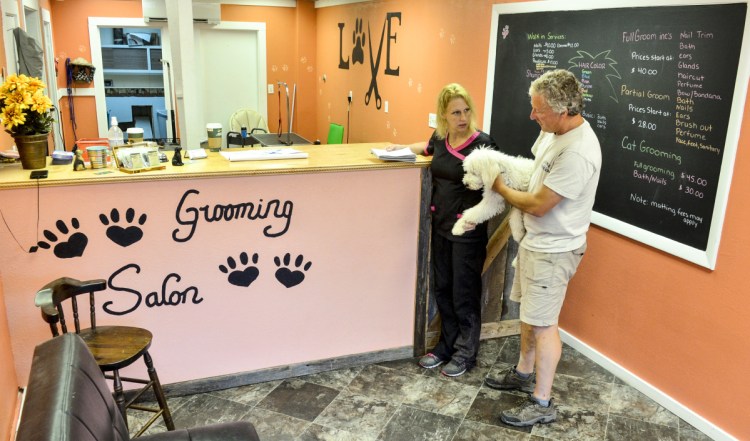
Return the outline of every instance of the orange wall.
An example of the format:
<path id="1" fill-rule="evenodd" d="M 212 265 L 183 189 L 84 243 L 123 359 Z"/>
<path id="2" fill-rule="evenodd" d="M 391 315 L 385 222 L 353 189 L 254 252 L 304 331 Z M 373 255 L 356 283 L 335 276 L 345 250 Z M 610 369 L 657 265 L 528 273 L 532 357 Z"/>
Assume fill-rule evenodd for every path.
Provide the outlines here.
<path id="1" fill-rule="evenodd" d="M 742 129 L 716 268 L 711 271 L 599 228 L 593 228 L 589 235 L 589 248 L 579 273 L 571 284 L 561 321 L 563 328 L 684 405 L 739 439 L 750 439 L 747 411 L 732 403 L 732 398 L 750 395 L 750 349 L 750 313 L 747 307 L 747 252 L 750 248 L 750 233 L 746 227 L 750 210 L 750 151 L 741 147 L 750 144 L 750 100 L 746 97 Z"/>
<path id="2" fill-rule="evenodd" d="M 125 18 L 142 17 L 141 0 L 77 0 L 64 2 L 52 2 L 51 17 L 55 50 L 55 56 L 57 60 L 57 88 L 66 89 L 66 76 L 65 65 L 68 58 L 72 60 L 82 57 L 91 62 L 90 43 L 88 32 L 88 17 L 121 17 Z M 99 138 L 98 132 L 95 100 L 93 96 L 78 96 L 73 99 L 75 119 L 77 124 L 76 134 L 78 139 L 87 138 Z M 62 116 L 65 145 L 66 150 L 72 150 L 75 140 L 72 129 L 71 114 L 67 97 L 62 97 L 58 103 Z M 81 83 L 74 83 L 75 88 L 89 88 L 94 86 Z"/>
<path id="3" fill-rule="evenodd" d="M 737 157 L 716 270 L 710 271 L 595 226 L 589 234 L 589 252 L 571 286 L 560 324 L 565 330 L 738 439 L 750 439 L 750 430 L 743 407 L 727 397 L 742 397 L 750 394 L 746 373 L 750 371 L 750 314 L 745 304 L 744 252 L 750 248 L 750 233 L 743 226 L 750 213 L 750 153 L 740 147 Z M 325 139 L 329 122 L 347 123 L 346 98 L 349 89 L 354 93 L 351 115 L 349 142 L 378 141 L 410 142 L 427 139 L 432 130 L 427 127 L 427 114 L 434 111 L 435 94 L 444 83 L 456 81 L 464 84 L 475 98 L 480 126 L 483 116 L 491 6 L 495 0 L 386 0 L 311 10 L 309 0 L 303 0 L 298 10 L 224 5 L 221 12 L 232 20 L 267 22 L 268 83 L 285 82 L 298 85 L 295 131 L 309 138 Z M 106 1 L 80 0 L 52 3 L 57 54 L 68 52 L 73 59 L 81 48 L 88 50 L 87 24 L 82 16 L 97 15 L 140 16 L 140 1 Z M 365 44 L 364 64 L 352 64 L 353 40 L 357 19 L 362 19 L 364 33 L 369 23 L 375 57 L 386 12 L 401 12 L 401 23 L 393 22 L 398 41 L 391 45 L 391 67 L 400 69 L 400 76 L 385 76 L 386 48 L 384 44 L 377 82 L 381 99 L 389 101 L 389 114 L 363 102 L 370 83 L 369 47 Z M 76 104 L 81 138 L 85 119 L 93 116 L 93 99 L 79 98 Z M 277 96 L 269 96 L 269 126 L 275 131 L 278 118 Z M 339 22 L 344 23 L 342 56 L 350 61 L 350 70 L 339 70 Z M 750 143 L 750 115 L 746 104 L 740 146 Z M 304 112 L 314 103 L 316 113 L 308 118 Z M 316 19 L 314 34 L 310 34 L 312 14 Z"/>
<path id="4" fill-rule="evenodd" d="M 435 111 L 437 93 L 447 82 L 458 82 L 464 85 L 475 100 L 478 123 L 482 121 L 489 41 L 489 19 L 492 1 L 461 2 L 445 0 L 413 0 L 409 1 L 382 1 L 319 9 L 317 14 L 318 44 L 318 76 L 319 98 L 317 120 L 318 133 L 326 133 L 330 121 L 347 126 L 347 93 L 351 90 L 354 96 L 349 117 L 349 142 L 383 141 L 396 142 L 413 142 L 428 139 L 433 130 L 428 127 L 428 114 Z M 391 34 L 395 40 L 384 37 L 380 63 L 377 78 L 377 87 L 382 100 L 382 108 L 377 110 L 373 91 L 369 104 L 365 104 L 366 95 L 371 86 L 370 43 L 376 61 L 386 17 L 389 12 L 401 13 L 401 19 L 393 18 L 391 22 Z M 355 40 L 365 34 L 364 63 L 355 62 Z M 399 69 L 399 76 L 384 74 L 389 60 L 391 69 Z M 339 50 L 339 22 L 344 24 L 341 54 Z M 340 58 L 350 61 L 348 70 L 338 68 Z M 361 20 L 361 33 L 357 28 L 357 19 Z M 385 114 L 385 101 L 388 101 L 389 112 Z M 386 57 L 390 40 L 390 58 Z M 321 78 L 324 73 L 327 79 L 324 83 Z"/>
<path id="5" fill-rule="evenodd" d="M 747 306 L 746 252 L 750 247 L 750 230 L 744 227 L 750 215 L 750 152 L 739 147 L 716 269 L 711 271 L 595 226 L 589 234 L 589 250 L 577 276 L 571 284 L 560 327 L 738 439 L 750 439 L 750 426 L 745 409 L 730 397 L 750 396 L 750 350 L 750 313 Z M 317 118 L 319 132 L 324 131 L 329 121 L 346 122 L 345 93 L 353 89 L 350 141 L 392 141 L 402 143 L 426 140 L 432 131 L 427 126 L 427 113 L 434 112 L 436 93 L 447 82 L 462 82 L 474 97 L 481 126 L 484 100 L 491 8 L 495 0 L 391 0 L 318 9 L 318 72 L 320 93 Z M 371 27 L 375 57 L 386 12 L 401 12 L 401 27 L 396 27 L 397 41 L 391 48 L 392 67 L 400 67 L 400 76 L 385 76 L 385 46 L 377 79 L 382 100 L 389 100 L 389 113 L 376 110 L 372 101 L 367 107 L 363 101 L 370 82 L 369 47 L 365 45 L 365 64 L 350 65 L 350 70 L 338 70 L 339 22 L 344 23 L 343 58 L 351 58 L 353 32 L 358 18 Z M 750 144 L 750 112 L 746 105 L 739 146 Z M 325 72 L 328 81 L 319 80 Z"/>
<path id="6" fill-rule="evenodd" d="M 229 5 L 222 5 L 222 21 L 266 22 L 267 40 L 267 80 L 276 87 L 277 82 L 282 81 L 289 84 L 291 94 L 295 83 L 297 88 L 293 131 L 307 138 L 316 139 L 315 120 L 304 116 L 315 113 L 316 97 L 314 86 L 316 69 L 315 24 L 315 10 L 313 0 L 299 0 L 297 8 L 277 7 L 256 7 Z M 67 2 L 57 2 L 53 4 L 52 16 L 56 54 L 59 59 L 58 83 L 60 88 L 65 88 L 64 59 L 82 57 L 91 60 L 88 26 L 88 17 L 142 17 L 141 0 L 78 0 Z M 94 97 L 77 97 L 74 101 L 78 139 L 98 137 Z M 271 131 L 278 130 L 279 110 L 279 101 L 276 89 L 274 95 L 268 95 L 268 124 Z M 65 97 L 60 101 L 65 129 L 66 150 L 72 149 L 73 138 L 67 101 Z M 283 101 L 282 113 L 283 129 L 287 130 L 286 105 Z"/>
<path id="7" fill-rule="evenodd" d="M 315 87 L 316 79 L 316 34 L 315 17 L 316 13 L 313 0 L 298 0 L 298 8 L 276 7 L 257 7 L 234 5 L 222 5 L 222 21 L 261 22 L 266 23 L 267 82 L 274 85 L 274 94 L 268 94 L 268 124 L 270 132 L 276 132 L 279 127 L 279 118 L 281 117 L 283 131 L 288 131 L 285 91 L 281 95 L 281 115 L 279 109 L 278 81 L 288 83 L 291 104 L 293 85 L 297 85 L 293 126 L 293 131 L 312 141 L 317 138 L 324 139 L 316 132 L 315 119 L 308 116 L 315 114 L 317 95 Z"/>

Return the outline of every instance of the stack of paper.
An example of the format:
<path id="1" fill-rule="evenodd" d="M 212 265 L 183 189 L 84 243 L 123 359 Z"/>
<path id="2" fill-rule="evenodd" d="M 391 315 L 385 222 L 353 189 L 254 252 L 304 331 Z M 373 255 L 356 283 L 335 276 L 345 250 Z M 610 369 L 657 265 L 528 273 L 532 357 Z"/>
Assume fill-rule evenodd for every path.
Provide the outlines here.
<path id="1" fill-rule="evenodd" d="M 17 150 L 3 150 L 5 151 L 0 151 L 0 157 L 4 158 L 13 159 L 18 159 L 20 158 L 19 154 Z"/>
<path id="2" fill-rule="evenodd" d="M 387 161 L 416 162 L 416 156 L 409 147 L 390 151 L 383 149 L 371 149 L 371 152 L 379 159 Z"/>
<path id="3" fill-rule="evenodd" d="M 219 153 L 230 161 L 268 160 L 306 158 L 307 158 L 309 153 L 290 148 L 261 148 L 263 149 L 258 149 L 238 151 L 223 151 Z"/>

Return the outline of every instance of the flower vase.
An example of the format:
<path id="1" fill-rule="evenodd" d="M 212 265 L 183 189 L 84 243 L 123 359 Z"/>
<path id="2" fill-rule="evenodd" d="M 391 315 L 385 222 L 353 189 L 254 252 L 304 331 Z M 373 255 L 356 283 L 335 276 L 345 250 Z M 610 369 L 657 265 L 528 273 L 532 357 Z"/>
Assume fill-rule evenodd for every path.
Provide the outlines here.
<path id="1" fill-rule="evenodd" d="M 37 134 L 35 135 L 20 135 L 14 136 L 15 143 L 20 157 L 23 169 L 38 169 L 45 168 L 47 164 L 48 144 L 48 134 Z"/>

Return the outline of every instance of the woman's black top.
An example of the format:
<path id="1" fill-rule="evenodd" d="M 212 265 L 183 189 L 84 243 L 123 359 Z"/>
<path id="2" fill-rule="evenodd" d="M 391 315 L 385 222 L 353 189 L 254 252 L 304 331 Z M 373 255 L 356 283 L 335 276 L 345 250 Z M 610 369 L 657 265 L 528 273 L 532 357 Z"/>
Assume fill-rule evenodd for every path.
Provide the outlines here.
<path id="1" fill-rule="evenodd" d="M 444 139 L 438 139 L 436 133 L 432 135 L 425 149 L 424 155 L 433 156 L 431 164 L 433 187 L 431 202 L 433 232 L 457 242 L 487 241 L 487 223 L 479 224 L 475 230 L 466 232 L 461 236 L 455 236 L 450 232 L 463 211 L 479 203 L 482 198 L 482 190 L 469 190 L 462 182 L 464 174 L 462 164 L 465 157 L 478 147 L 485 146 L 494 150 L 499 150 L 489 134 L 478 131 L 463 144 L 459 146 L 451 146 L 449 136 Z"/>

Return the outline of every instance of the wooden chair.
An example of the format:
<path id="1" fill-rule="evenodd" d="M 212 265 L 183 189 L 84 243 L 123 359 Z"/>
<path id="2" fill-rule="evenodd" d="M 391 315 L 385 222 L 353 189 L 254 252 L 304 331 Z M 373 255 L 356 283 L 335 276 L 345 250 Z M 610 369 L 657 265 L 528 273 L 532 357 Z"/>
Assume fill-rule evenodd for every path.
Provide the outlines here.
<path id="1" fill-rule="evenodd" d="M 148 350 L 152 341 L 152 333 L 146 329 L 123 326 L 97 326 L 95 292 L 106 289 L 106 280 L 100 279 L 84 281 L 63 277 L 49 283 L 36 293 L 35 304 L 41 308 L 42 317 L 49 325 L 53 336 L 69 332 L 63 305 L 68 304 L 73 316 L 74 331 L 83 339 L 106 378 L 113 380 L 115 400 L 127 424 L 126 409 L 135 409 L 154 413 L 153 417 L 134 435 L 139 437 L 161 415 L 169 431 L 176 429 L 161 385 Z M 147 367 L 149 380 L 121 377 L 119 370 L 132 364 L 142 357 Z M 88 293 L 90 322 L 90 328 L 81 329 L 77 296 Z M 159 405 L 158 409 L 133 403 L 149 388 L 153 388 L 153 392 Z M 145 385 L 126 403 L 122 381 Z"/>

